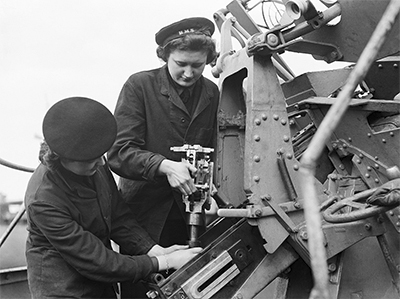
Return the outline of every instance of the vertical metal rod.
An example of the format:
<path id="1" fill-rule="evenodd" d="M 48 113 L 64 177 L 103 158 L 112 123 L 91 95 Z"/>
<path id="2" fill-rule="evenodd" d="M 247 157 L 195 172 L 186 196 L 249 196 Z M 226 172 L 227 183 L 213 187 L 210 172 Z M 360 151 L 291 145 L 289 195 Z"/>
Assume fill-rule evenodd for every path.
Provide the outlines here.
<path id="1" fill-rule="evenodd" d="M 328 274 L 325 249 L 323 243 L 323 238 L 317 193 L 314 186 L 315 165 L 325 146 L 347 109 L 356 86 L 362 81 L 376 57 L 379 51 L 392 27 L 398 15 L 400 8 L 400 0 L 392 0 L 389 4 L 352 72 L 351 73 L 345 85 L 325 117 L 310 144 L 302 157 L 300 170 L 303 175 L 303 180 L 302 189 L 304 201 L 305 216 L 309 238 L 309 247 L 311 259 L 311 264 L 314 280 L 314 287 L 309 298 L 329 298 L 328 289 Z"/>

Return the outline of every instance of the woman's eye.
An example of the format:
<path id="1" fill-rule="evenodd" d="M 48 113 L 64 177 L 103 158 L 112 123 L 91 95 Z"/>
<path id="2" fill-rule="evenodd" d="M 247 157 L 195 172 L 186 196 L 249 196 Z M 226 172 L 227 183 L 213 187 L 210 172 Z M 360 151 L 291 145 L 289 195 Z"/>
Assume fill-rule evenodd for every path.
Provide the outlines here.
<path id="1" fill-rule="evenodd" d="M 201 63 L 199 64 L 193 64 L 192 67 L 195 68 L 199 68 L 204 64 Z"/>

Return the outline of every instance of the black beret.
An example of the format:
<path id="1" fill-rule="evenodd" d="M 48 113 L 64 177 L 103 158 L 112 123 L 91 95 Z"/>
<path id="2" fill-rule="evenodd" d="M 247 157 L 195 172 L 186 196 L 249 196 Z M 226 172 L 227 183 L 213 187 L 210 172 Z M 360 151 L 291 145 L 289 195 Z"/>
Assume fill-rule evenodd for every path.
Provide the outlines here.
<path id="1" fill-rule="evenodd" d="M 161 46 L 165 46 L 170 41 L 184 35 L 192 33 L 202 33 L 206 35 L 211 37 L 214 32 L 215 28 L 213 22 L 206 18 L 198 17 L 191 18 L 187 18 L 171 24 L 161 29 L 156 33 L 155 38 L 157 44 Z"/>
<path id="2" fill-rule="evenodd" d="M 78 161 L 83 161 L 95 159 L 101 156 L 111 147 L 115 140 L 117 131 L 117 127 L 115 119 L 111 112 L 102 104 L 94 100 L 83 97 L 72 97 L 61 100 L 55 104 L 49 109 L 44 118 L 42 127 L 44 138 L 50 149 L 63 158 Z"/>

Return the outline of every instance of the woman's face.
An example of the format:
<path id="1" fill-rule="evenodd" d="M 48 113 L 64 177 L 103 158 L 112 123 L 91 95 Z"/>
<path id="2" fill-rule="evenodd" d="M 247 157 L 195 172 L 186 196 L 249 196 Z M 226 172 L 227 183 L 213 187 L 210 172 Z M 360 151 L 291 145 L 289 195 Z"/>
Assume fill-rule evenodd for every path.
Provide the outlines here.
<path id="1" fill-rule="evenodd" d="M 183 87 L 188 87 L 194 84 L 201 76 L 206 64 L 207 58 L 207 53 L 202 51 L 190 51 L 174 50 L 169 55 L 167 63 L 169 72 L 173 80 L 178 84 Z"/>
<path id="2" fill-rule="evenodd" d="M 96 172 L 99 167 L 104 165 L 105 163 L 104 158 L 103 156 L 99 157 L 99 158 L 87 161 L 80 161 L 66 160 L 61 158 L 60 161 L 63 166 L 68 170 L 78 175 L 85 176 L 92 176 Z"/>

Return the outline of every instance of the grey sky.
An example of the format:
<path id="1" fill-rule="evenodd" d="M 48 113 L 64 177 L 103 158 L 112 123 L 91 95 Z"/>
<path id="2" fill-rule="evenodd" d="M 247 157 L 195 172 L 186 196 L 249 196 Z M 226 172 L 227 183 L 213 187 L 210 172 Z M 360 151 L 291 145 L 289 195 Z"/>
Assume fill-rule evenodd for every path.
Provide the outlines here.
<path id="1" fill-rule="evenodd" d="M 50 106 L 63 98 L 76 95 L 90 97 L 101 102 L 113 111 L 121 87 L 130 74 L 142 70 L 154 68 L 162 65 L 155 54 L 154 34 L 163 26 L 180 19 L 195 16 L 212 17 L 215 12 L 230 3 L 226 0 L 155 0 L 151 1 L 125 0 L 0 0 L 0 157 L 13 162 L 34 168 L 38 163 L 37 157 L 42 134 L 41 123 L 44 115 Z M 22 200 L 30 174 L 12 170 L 0 165 L 0 192 L 6 195 L 9 200 Z M 206 68 L 205 75 L 211 78 L 210 68 Z M 218 30 L 214 36 L 219 41 Z"/>

